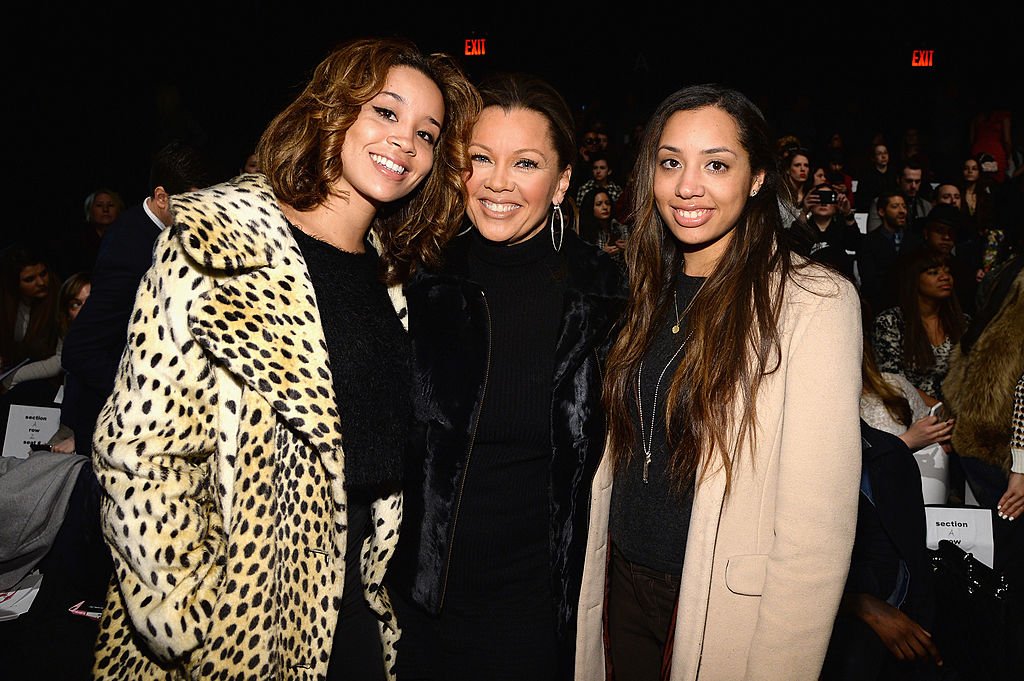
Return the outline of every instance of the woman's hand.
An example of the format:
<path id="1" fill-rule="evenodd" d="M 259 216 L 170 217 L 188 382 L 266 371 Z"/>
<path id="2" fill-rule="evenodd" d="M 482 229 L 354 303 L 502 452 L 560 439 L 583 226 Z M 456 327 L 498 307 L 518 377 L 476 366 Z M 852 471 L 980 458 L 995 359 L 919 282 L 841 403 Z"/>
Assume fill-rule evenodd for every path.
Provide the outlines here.
<path id="1" fill-rule="evenodd" d="M 858 594 L 853 605 L 854 611 L 878 636 L 889 651 L 897 660 L 906 661 L 931 659 L 940 667 L 943 663 L 942 658 L 929 633 L 900 610 L 877 598 L 866 594 Z"/>
<path id="2" fill-rule="evenodd" d="M 911 450 L 916 450 L 924 446 L 939 442 L 945 442 L 950 439 L 954 423 L 954 419 L 942 420 L 933 415 L 927 415 L 913 423 L 904 433 L 899 436 Z"/>
<path id="3" fill-rule="evenodd" d="M 999 517 L 1005 520 L 1012 521 L 1024 512 L 1024 474 L 1010 472 L 1007 488 L 1000 499 L 997 505 L 997 509 Z"/>
<path id="4" fill-rule="evenodd" d="M 854 209 L 850 202 L 849 198 L 846 193 L 840 189 L 836 189 L 837 197 L 837 201 L 836 201 L 838 213 L 847 221 L 854 219 Z"/>

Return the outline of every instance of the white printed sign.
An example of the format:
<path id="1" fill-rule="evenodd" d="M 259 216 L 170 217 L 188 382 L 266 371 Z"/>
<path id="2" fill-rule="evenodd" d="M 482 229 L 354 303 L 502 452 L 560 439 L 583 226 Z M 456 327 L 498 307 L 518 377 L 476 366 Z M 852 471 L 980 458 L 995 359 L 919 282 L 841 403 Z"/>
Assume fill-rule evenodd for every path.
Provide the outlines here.
<path id="1" fill-rule="evenodd" d="M 927 531 L 926 540 L 928 548 L 937 549 L 939 540 L 949 540 L 968 553 L 972 553 L 980 562 L 992 567 L 994 562 L 994 545 L 992 519 L 992 511 L 986 508 L 942 506 L 925 506 Z"/>
<path id="2" fill-rule="evenodd" d="M 60 423 L 60 410 L 55 408 L 31 406 L 12 404 L 10 408 L 3 448 L 3 456 L 8 456 L 20 458 L 27 458 L 31 450 L 31 443 L 46 443 L 58 430 Z"/>
<path id="3" fill-rule="evenodd" d="M 44 576 L 36 569 L 27 575 L 9 591 L 0 591 L 0 622 L 15 619 L 29 610 L 39 591 Z"/>
<path id="4" fill-rule="evenodd" d="M 859 231 L 863 234 L 867 234 L 868 213 L 864 212 L 855 212 L 854 217 Z"/>

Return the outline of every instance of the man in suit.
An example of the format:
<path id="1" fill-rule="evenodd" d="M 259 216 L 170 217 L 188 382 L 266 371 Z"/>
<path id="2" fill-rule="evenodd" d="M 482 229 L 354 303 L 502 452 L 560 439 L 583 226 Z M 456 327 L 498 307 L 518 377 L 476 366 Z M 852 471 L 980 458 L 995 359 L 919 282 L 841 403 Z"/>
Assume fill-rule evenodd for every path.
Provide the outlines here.
<path id="1" fill-rule="evenodd" d="M 878 229 L 868 232 L 861 241 L 861 246 L 857 254 L 857 266 L 860 279 L 860 288 L 862 296 L 869 305 L 872 315 L 896 304 L 896 287 L 894 282 L 895 268 L 899 255 L 920 246 L 922 237 L 907 230 L 908 219 L 905 196 L 892 190 L 879 195 L 877 202 L 877 213 L 882 225 Z"/>
<path id="2" fill-rule="evenodd" d="M 61 361 L 66 373 L 61 422 L 75 431 L 72 437 L 53 445 L 55 450 L 91 456 L 92 434 L 98 415 L 114 384 L 117 369 L 127 338 L 127 329 L 140 281 L 152 262 L 152 249 L 159 232 L 171 223 L 168 196 L 208 185 L 204 162 L 197 149 L 174 142 L 158 151 L 151 161 L 148 197 L 140 204 L 124 212 L 105 231 L 94 266 L 91 293 L 65 337 Z M 100 526 L 101 491 L 90 461 L 86 460 L 76 475 L 60 528 L 50 549 L 38 566 L 46 576 L 30 615 L 19 618 L 13 641 L 19 653 L 13 667 L 15 677 L 36 678 L 59 678 L 74 681 L 90 679 L 98 627 L 82 623 L 84 618 L 68 613 L 68 607 L 82 600 L 82 606 L 102 605 L 114 566 Z M 53 641 L 60 641 L 61 655 L 53 655 Z M 19 663 L 25 663 L 25 674 L 19 674 Z"/>
<path id="3" fill-rule="evenodd" d="M 138 205 L 122 213 L 104 235 L 93 272 L 91 293 L 64 340 L 62 362 L 66 375 L 61 421 L 73 431 L 73 442 L 67 442 L 58 448 L 90 456 L 93 430 L 100 410 L 113 388 L 118 366 L 127 338 L 127 329 L 138 286 L 152 262 L 152 250 L 158 234 L 172 223 L 169 196 L 205 187 L 209 182 L 205 161 L 197 148 L 173 141 L 158 151 L 152 159 L 149 182 L 150 194 Z"/>

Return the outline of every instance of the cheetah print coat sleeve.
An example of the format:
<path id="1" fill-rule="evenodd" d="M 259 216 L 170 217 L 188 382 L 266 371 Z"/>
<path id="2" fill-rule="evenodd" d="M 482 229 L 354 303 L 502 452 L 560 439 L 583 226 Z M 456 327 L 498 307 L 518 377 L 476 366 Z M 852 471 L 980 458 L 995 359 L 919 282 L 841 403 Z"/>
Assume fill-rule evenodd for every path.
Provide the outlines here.
<path id="1" fill-rule="evenodd" d="M 202 348 L 191 337 L 185 324 L 192 298 L 168 289 L 186 263 L 167 229 L 154 247 L 160 261 L 146 274 L 140 286 L 115 387 L 100 416 L 94 438 L 94 466 L 104 493 L 102 517 L 103 532 L 112 550 L 116 578 L 134 628 L 157 658 L 170 661 L 199 646 L 207 632 L 201 623 L 209 613 L 225 564 L 223 522 L 212 484 L 210 455 L 216 451 L 220 430 L 216 374 Z M 202 276 L 190 271 L 191 287 L 198 287 Z M 185 625 L 182 613 L 194 613 L 192 624 Z"/>

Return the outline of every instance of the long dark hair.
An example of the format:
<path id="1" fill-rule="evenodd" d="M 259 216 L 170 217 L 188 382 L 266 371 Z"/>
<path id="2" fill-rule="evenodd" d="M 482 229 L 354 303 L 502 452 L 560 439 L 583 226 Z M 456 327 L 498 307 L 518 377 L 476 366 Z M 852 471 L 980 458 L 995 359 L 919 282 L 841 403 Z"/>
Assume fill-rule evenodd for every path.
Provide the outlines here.
<path id="1" fill-rule="evenodd" d="M 806 193 L 807 187 L 811 180 L 814 167 L 810 151 L 798 145 L 789 145 L 782 150 L 778 157 L 777 164 L 781 179 L 778 188 L 779 195 L 793 205 L 799 205 Z M 789 173 L 792 161 L 797 155 L 804 156 L 808 161 L 808 178 L 801 184 L 796 184 Z"/>
<path id="2" fill-rule="evenodd" d="M 906 365 L 921 370 L 935 365 L 935 356 L 922 320 L 918 291 L 920 274 L 932 268 L 941 267 L 952 268 L 949 256 L 927 248 L 919 248 L 902 257 L 896 269 L 899 274 L 898 285 L 898 302 L 904 322 L 904 337 L 903 358 Z M 958 343 L 965 330 L 964 314 L 954 293 L 940 301 L 938 308 L 939 321 L 943 331 L 953 344 Z"/>
<path id="3" fill-rule="evenodd" d="M 683 360 L 673 375 L 666 404 L 670 475 L 677 489 L 687 485 L 697 471 L 707 472 L 716 463 L 711 453 L 717 451 L 729 483 L 735 462 L 730 454 L 735 443 L 726 441 L 735 424 L 739 441 L 754 439 L 755 396 L 764 377 L 778 368 L 780 347 L 779 319 L 783 288 L 793 271 L 788 243 L 777 236 L 783 231 L 778 199 L 781 180 L 766 120 L 758 108 L 742 93 L 716 84 L 685 87 L 666 98 L 652 115 L 641 143 L 635 167 L 634 226 L 626 252 L 630 285 L 629 303 L 620 333 L 610 353 L 605 380 L 604 405 L 608 415 L 611 456 L 619 467 L 630 457 L 635 434 L 629 405 L 635 401 L 635 379 L 639 366 L 655 335 L 658 321 L 666 314 L 677 274 L 683 266 L 683 253 L 655 207 L 654 192 L 656 156 L 662 132 L 672 114 L 713 106 L 729 114 L 738 126 L 740 143 L 749 155 L 752 173 L 764 172 L 764 182 L 755 196 L 747 200 L 727 250 L 693 302 L 687 323 L 692 332 Z"/>
<path id="4" fill-rule="evenodd" d="M 55 352 L 58 335 L 57 320 L 58 296 L 61 280 L 44 255 L 34 248 L 16 244 L 5 249 L 0 257 L 0 321 L 2 328 L 0 335 L 0 351 L 4 364 L 11 364 L 27 357 L 34 360 L 48 357 Z M 43 298 L 32 302 L 29 323 L 24 337 L 19 343 L 14 340 L 14 331 L 21 297 L 19 289 L 22 269 L 37 265 L 43 265 L 48 273 L 47 284 L 48 294 Z"/>
<path id="5" fill-rule="evenodd" d="M 870 335 L 868 331 L 871 327 L 871 319 L 870 308 L 862 298 L 861 304 L 863 337 L 862 342 L 863 351 L 862 364 L 862 394 L 873 395 L 880 399 L 884 407 L 891 417 L 897 422 L 908 428 L 913 423 L 913 412 L 908 400 L 897 388 L 885 380 L 878 365 Z"/>
<path id="6" fill-rule="evenodd" d="M 598 194 L 603 194 L 611 201 L 611 196 L 607 189 L 596 187 L 587 192 L 582 199 L 579 206 L 579 236 L 589 243 L 596 244 L 600 235 L 610 235 L 613 218 L 610 213 L 608 220 L 600 221 L 594 215 L 594 208 Z"/>

